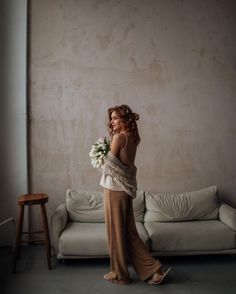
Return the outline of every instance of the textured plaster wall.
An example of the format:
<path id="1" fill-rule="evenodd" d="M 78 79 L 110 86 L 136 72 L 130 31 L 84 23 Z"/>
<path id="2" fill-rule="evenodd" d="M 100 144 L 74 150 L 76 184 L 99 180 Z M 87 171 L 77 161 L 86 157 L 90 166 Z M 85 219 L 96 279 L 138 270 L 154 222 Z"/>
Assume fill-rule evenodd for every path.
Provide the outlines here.
<path id="1" fill-rule="evenodd" d="M 74 0 L 31 0 L 31 91 L 31 185 L 33 191 L 45 191 L 50 195 L 49 216 L 59 203 L 64 202 L 66 188 L 85 189 L 99 189 L 100 173 L 91 167 L 88 155 L 91 146 L 98 137 L 106 134 L 106 112 L 108 107 L 124 103 L 129 104 L 140 116 L 139 127 L 142 141 L 137 154 L 138 180 L 139 188 L 165 192 L 177 192 L 193 190 L 216 184 L 225 200 L 236 205 L 236 77 L 236 52 L 235 48 L 236 32 L 235 1 L 159 0 L 109 0 Z"/>

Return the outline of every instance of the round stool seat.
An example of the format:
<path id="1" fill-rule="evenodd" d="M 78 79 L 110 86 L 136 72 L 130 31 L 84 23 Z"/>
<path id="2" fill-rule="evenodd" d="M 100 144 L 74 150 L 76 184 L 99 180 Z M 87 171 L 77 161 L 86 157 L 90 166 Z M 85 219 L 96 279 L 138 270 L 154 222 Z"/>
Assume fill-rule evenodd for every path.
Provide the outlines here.
<path id="1" fill-rule="evenodd" d="M 21 195 L 18 200 L 18 204 L 21 205 L 31 205 L 40 204 L 48 202 L 48 195 L 43 193 L 35 193 L 33 194 L 29 194 Z"/>

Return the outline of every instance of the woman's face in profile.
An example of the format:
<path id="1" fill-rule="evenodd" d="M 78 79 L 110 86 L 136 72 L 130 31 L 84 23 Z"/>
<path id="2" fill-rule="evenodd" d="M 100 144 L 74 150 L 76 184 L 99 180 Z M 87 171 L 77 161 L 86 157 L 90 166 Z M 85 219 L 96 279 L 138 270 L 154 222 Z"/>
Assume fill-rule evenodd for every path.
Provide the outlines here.
<path id="1" fill-rule="evenodd" d="M 112 128 L 114 133 L 118 133 L 123 129 L 123 125 L 121 119 L 116 111 L 113 111 L 111 115 L 111 122 Z"/>

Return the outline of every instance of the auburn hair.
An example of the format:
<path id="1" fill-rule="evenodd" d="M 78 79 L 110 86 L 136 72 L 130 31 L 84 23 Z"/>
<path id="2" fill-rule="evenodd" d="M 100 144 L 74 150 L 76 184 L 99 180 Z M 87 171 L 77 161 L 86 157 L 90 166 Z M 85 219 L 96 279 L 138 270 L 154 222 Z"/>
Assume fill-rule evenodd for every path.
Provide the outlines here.
<path id="1" fill-rule="evenodd" d="M 130 134 L 131 140 L 138 145 L 139 144 L 141 139 L 140 138 L 136 121 L 140 120 L 139 119 L 139 115 L 136 113 L 132 112 L 132 111 L 128 105 L 122 104 L 124 105 L 116 106 L 112 107 L 108 109 L 108 125 L 107 123 L 109 133 L 112 137 L 114 134 L 111 122 L 111 116 L 114 111 L 115 111 L 121 120 L 125 131 Z"/>

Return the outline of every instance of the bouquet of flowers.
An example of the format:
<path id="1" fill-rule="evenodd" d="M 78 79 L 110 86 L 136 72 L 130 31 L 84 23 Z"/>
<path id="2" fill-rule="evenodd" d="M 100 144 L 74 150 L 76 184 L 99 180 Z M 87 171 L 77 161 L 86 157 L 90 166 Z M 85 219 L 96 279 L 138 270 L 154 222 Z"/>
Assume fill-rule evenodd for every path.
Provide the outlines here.
<path id="1" fill-rule="evenodd" d="M 104 163 L 104 158 L 110 149 L 110 141 L 105 137 L 101 137 L 97 142 L 93 144 L 90 153 L 89 151 L 90 160 L 91 158 L 91 163 L 94 168 L 101 168 L 101 167 Z"/>

